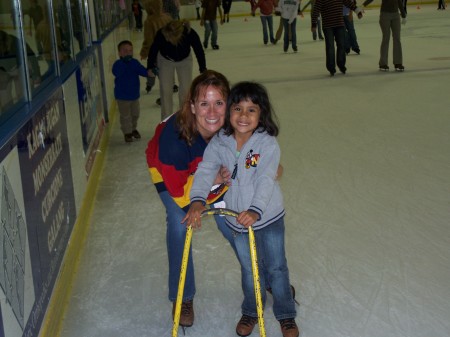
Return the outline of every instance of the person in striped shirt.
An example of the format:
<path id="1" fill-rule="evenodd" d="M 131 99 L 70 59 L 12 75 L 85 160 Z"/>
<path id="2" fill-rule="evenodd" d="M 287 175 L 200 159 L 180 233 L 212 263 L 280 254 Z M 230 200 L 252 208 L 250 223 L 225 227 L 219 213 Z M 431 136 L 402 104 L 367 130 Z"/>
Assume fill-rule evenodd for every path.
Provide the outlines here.
<path id="1" fill-rule="evenodd" d="M 325 37 L 326 53 L 326 67 L 332 77 L 336 72 L 336 63 L 341 73 L 345 74 L 347 69 L 346 66 L 345 39 L 345 25 L 343 17 L 343 4 L 358 14 L 358 18 L 362 18 L 362 10 L 356 6 L 356 2 L 352 0 L 316 0 L 314 6 L 311 18 L 311 30 L 314 34 L 317 28 L 317 21 L 320 14 L 322 18 L 322 29 Z M 336 50 L 334 43 L 336 40 Z"/>

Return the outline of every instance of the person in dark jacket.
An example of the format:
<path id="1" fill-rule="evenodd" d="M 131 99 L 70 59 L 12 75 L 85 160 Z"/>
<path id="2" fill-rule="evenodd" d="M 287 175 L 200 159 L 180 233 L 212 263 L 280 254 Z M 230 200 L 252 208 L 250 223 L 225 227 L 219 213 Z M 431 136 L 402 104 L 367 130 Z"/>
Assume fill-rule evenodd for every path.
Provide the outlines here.
<path id="1" fill-rule="evenodd" d="M 191 51 L 192 47 L 197 58 L 200 74 L 206 70 L 206 60 L 199 36 L 195 30 L 191 28 L 187 20 L 173 20 L 158 31 L 149 52 L 147 65 L 147 69 L 158 73 L 161 99 L 161 121 L 174 112 L 173 107 L 173 98 L 174 76 L 176 72 L 179 83 L 178 97 L 179 99 L 179 107 L 182 106 L 192 81 L 192 75 L 193 61 Z"/>

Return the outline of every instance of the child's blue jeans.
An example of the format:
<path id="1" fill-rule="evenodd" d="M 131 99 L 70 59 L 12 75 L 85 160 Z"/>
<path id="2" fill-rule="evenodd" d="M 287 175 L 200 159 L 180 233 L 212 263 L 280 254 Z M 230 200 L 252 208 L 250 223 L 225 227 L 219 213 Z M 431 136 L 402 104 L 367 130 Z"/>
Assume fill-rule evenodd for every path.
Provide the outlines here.
<path id="1" fill-rule="evenodd" d="M 285 234 L 284 217 L 270 225 L 254 232 L 257 250 L 258 262 L 259 268 L 260 284 L 262 291 L 262 300 L 264 306 L 266 298 L 266 282 L 265 278 L 268 277 L 273 297 L 273 311 L 277 320 L 289 318 L 294 318 L 296 315 L 295 303 L 291 292 L 287 262 L 285 254 Z M 242 279 L 242 286 L 244 294 L 244 299 L 242 305 L 242 314 L 257 318 L 256 302 L 250 253 L 248 233 L 242 233 L 234 232 L 234 240 L 239 260 L 241 265 Z"/>

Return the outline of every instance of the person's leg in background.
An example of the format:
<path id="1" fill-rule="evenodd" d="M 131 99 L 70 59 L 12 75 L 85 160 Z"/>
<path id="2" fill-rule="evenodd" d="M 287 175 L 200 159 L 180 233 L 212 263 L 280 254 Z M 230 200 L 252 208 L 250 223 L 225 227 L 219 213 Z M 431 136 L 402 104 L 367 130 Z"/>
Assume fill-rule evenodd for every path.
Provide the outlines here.
<path id="1" fill-rule="evenodd" d="M 159 71 L 159 82 L 161 101 L 161 120 L 165 119 L 165 118 L 174 113 L 173 108 L 173 91 L 175 71 L 175 62 L 168 60 L 159 54 L 158 53 L 157 60 Z"/>
<path id="2" fill-rule="evenodd" d="M 132 132 L 131 132 L 134 139 L 139 139 L 142 137 L 141 136 L 137 129 L 138 121 L 138 120 L 140 116 L 140 103 L 139 98 L 135 100 L 130 102 L 131 122 L 132 128 Z"/>
<path id="3" fill-rule="evenodd" d="M 218 39 L 218 25 L 217 20 L 212 20 L 211 22 L 210 20 L 212 34 L 211 35 L 211 44 L 213 49 L 219 49 L 219 47 L 217 43 Z"/>
<path id="4" fill-rule="evenodd" d="M 331 76 L 335 76 L 334 75 L 336 71 L 335 54 L 334 37 L 334 33 L 332 28 L 325 28 L 323 31 L 325 39 L 326 59 L 326 67 L 328 71 L 329 71 Z"/>
<path id="5" fill-rule="evenodd" d="M 275 37 L 275 43 L 277 43 L 281 38 L 283 31 L 284 26 L 282 17 L 280 16 L 279 24 Z"/>
<path id="6" fill-rule="evenodd" d="M 391 27 L 393 42 L 393 62 L 396 70 L 404 70 L 403 65 L 403 59 L 401 39 L 401 21 L 400 16 L 396 12 L 395 15 L 392 15 L 391 22 Z"/>
<path id="7" fill-rule="evenodd" d="M 275 38 L 273 32 L 273 16 L 271 15 L 269 16 L 267 16 L 267 20 L 268 30 L 270 41 L 273 45 L 274 44 L 276 43 Z"/>
<path id="8" fill-rule="evenodd" d="M 346 63 L 345 42 L 345 28 L 346 27 L 342 26 L 340 27 L 336 27 L 333 29 L 334 31 L 336 46 L 336 62 L 339 69 L 341 73 L 345 74 L 347 69 L 346 68 Z"/>
<path id="9" fill-rule="evenodd" d="M 187 95 L 192 81 L 193 65 L 193 58 L 191 53 L 188 57 L 181 61 L 176 63 L 176 70 L 178 81 L 178 101 L 179 105 L 177 108 L 177 110 L 181 108 Z"/>
<path id="10" fill-rule="evenodd" d="M 203 46 L 205 49 L 207 48 L 209 43 L 209 39 L 211 34 L 212 29 L 211 22 L 210 20 L 205 20 L 204 25 L 205 30 L 204 37 Z"/>
<path id="11" fill-rule="evenodd" d="M 132 127 L 131 106 L 131 102 L 133 101 L 123 100 L 116 100 L 119 112 L 120 129 L 124 135 L 125 142 L 129 143 L 133 141 L 132 134 Z"/>
<path id="12" fill-rule="evenodd" d="M 283 48 L 284 52 L 286 52 L 288 51 L 290 35 L 290 29 L 289 20 L 287 19 L 282 18 L 283 22 L 284 37 L 283 42 Z"/>
<path id="13" fill-rule="evenodd" d="M 289 25 L 290 29 L 290 38 L 292 46 L 293 51 L 296 52 L 297 52 L 298 48 L 297 47 L 297 42 L 296 29 L 296 25 L 297 19 L 294 19 L 292 23 Z"/>
<path id="14" fill-rule="evenodd" d="M 267 44 L 269 40 L 268 33 L 267 24 L 268 24 L 267 20 L 268 16 L 262 15 L 260 15 L 261 25 L 262 23 L 263 35 L 263 42 L 265 45 Z"/>
<path id="15" fill-rule="evenodd" d="M 383 68 L 382 70 L 387 70 L 389 69 L 388 64 L 388 55 L 390 39 L 390 18 L 388 14 L 381 11 L 379 19 L 379 23 L 382 33 L 382 40 L 380 48 L 380 56 L 379 63 L 380 69 Z"/>

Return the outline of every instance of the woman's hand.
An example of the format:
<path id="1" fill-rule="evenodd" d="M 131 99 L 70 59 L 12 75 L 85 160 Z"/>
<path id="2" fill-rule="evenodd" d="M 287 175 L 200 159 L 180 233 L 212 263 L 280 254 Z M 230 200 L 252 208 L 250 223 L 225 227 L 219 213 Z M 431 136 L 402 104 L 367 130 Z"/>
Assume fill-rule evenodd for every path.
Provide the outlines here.
<path id="1" fill-rule="evenodd" d="M 192 226 L 193 229 L 200 229 L 201 227 L 201 214 L 206 208 L 203 204 L 203 203 L 199 201 L 194 201 L 196 202 L 191 203 L 190 207 L 186 215 L 182 220 L 181 223 L 185 223 L 186 227 Z"/>
<path id="2" fill-rule="evenodd" d="M 214 182 L 214 185 L 218 184 L 222 184 L 222 183 L 228 186 L 232 185 L 231 184 L 231 174 L 229 170 L 226 167 L 222 166 L 221 167 L 218 173 Z"/>
<path id="3" fill-rule="evenodd" d="M 280 164 L 279 164 L 275 178 L 275 180 L 280 180 L 283 174 L 284 169 L 282 165 Z"/>

